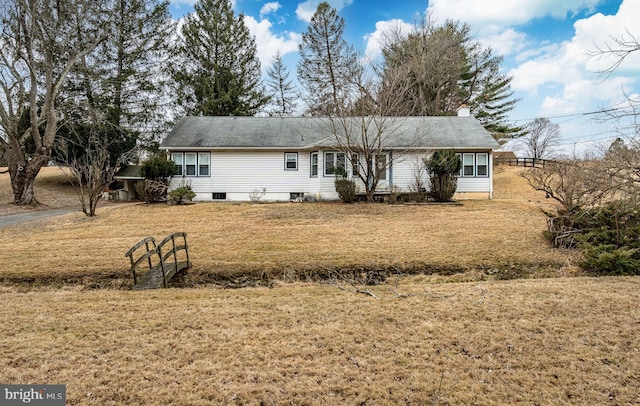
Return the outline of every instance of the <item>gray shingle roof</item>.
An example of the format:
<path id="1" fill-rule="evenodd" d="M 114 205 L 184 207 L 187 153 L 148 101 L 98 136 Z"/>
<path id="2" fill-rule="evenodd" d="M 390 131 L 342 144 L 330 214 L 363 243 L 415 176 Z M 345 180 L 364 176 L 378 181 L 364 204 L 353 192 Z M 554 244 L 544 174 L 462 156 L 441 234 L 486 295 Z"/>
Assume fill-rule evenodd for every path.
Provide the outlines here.
<path id="1" fill-rule="evenodd" d="M 256 148 L 261 149 L 303 149 L 321 146 L 336 146 L 335 138 L 329 127 L 332 123 L 325 118 L 291 117 L 186 117 L 179 121 L 172 131 L 162 142 L 161 147 L 167 149 L 183 148 L 206 149 Z M 370 134 L 374 134 L 376 126 L 383 125 L 385 138 L 384 145 L 392 148 L 423 148 L 492 149 L 500 146 L 477 120 L 471 117 L 368 117 L 364 119 Z M 363 123 L 361 118 L 353 117 L 348 124 L 354 128 L 361 128 Z"/>

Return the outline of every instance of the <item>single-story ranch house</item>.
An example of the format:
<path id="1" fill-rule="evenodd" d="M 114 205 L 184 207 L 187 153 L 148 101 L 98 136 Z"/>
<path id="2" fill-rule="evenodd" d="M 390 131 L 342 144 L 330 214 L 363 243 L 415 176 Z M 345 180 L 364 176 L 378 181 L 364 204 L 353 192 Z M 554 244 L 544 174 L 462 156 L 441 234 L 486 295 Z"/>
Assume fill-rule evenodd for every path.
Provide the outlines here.
<path id="1" fill-rule="evenodd" d="M 327 118 L 291 117 L 188 117 L 181 119 L 160 145 L 177 165 L 178 175 L 172 179 L 171 189 L 186 181 L 196 194 L 195 200 L 249 201 L 257 197 L 264 201 L 286 201 L 303 198 L 309 200 L 338 200 L 334 184 L 337 167 L 343 167 L 349 178 L 355 180 L 358 192 L 365 192 L 364 184 L 353 174 L 357 167 L 351 163 L 358 160 L 357 151 L 350 157 L 346 157 L 334 134 L 329 128 Z M 457 117 L 397 117 L 388 119 L 385 131 L 384 151 L 377 155 L 382 170 L 376 192 L 384 193 L 392 190 L 408 192 L 423 159 L 437 149 L 454 149 L 463 160 L 455 198 L 492 198 L 492 153 L 499 145 L 477 120 L 468 114 L 468 108 L 463 108 Z M 422 170 L 422 177 L 428 190 L 428 175 Z M 360 125 L 363 119 L 354 117 L 353 125 Z"/>

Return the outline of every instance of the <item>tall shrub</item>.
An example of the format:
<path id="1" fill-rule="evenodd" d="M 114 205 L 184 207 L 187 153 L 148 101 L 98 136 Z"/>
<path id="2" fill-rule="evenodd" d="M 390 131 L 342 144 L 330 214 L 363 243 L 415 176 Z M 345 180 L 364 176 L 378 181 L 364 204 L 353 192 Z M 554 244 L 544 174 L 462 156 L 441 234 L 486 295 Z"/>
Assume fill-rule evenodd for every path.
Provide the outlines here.
<path id="1" fill-rule="evenodd" d="M 344 203 L 353 203 L 357 200 L 356 191 L 356 186 L 354 181 L 340 178 L 335 180 L 335 187 L 339 197 Z"/>
<path id="2" fill-rule="evenodd" d="M 160 201 L 166 199 L 169 184 L 171 177 L 177 174 L 177 169 L 173 161 L 168 160 L 165 155 L 159 154 L 151 157 L 141 164 L 141 173 L 145 178 L 144 182 L 138 182 L 136 185 L 136 191 L 141 198 L 148 203 Z"/>
<path id="3" fill-rule="evenodd" d="M 453 150 L 436 150 L 429 159 L 424 160 L 425 166 L 429 174 L 431 186 L 430 194 L 435 201 L 442 202 L 451 201 L 454 194 L 457 188 L 457 178 L 461 168 L 461 160 Z"/>

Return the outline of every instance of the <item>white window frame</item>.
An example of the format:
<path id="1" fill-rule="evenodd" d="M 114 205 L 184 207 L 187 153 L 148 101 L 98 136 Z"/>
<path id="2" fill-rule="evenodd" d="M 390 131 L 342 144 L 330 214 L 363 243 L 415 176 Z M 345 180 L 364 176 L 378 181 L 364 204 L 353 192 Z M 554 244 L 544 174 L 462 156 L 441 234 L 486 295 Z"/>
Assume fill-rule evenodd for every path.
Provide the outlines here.
<path id="1" fill-rule="evenodd" d="M 476 174 L 475 167 L 475 154 L 473 153 L 463 153 L 462 156 L 462 163 L 461 168 L 463 177 L 475 177 L 475 172 Z M 465 170 L 468 167 L 472 168 L 471 169 L 471 173 L 467 174 Z M 467 158 L 471 158 L 471 164 L 469 165 L 466 161 Z"/>
<path id="2" fill-rule="evenodd" d="M 171 158 L 178 170 L 177 176 L 190 177 L 211 177 L 211 152 L 171 152 Z M 187 167 L 193 167 L 193 174 L 187 174 Z M 189 157 L 193 160 L 187 166 L 187 157 Z"/>
<path id="3" fill-rule="evenodd" d="M 357 153 L 352 153 L 351 156 L 351 162 L 352 176 L 354 177 L 358 177 L 360 172 L 359 163 L 359 154 Z"/>
<path id="4" fill-rule="evenodd" d="M 489 153 L 483 152 L 476 153 L 459 153 L 455 154 L 461 159 L 461 166 L 459 174 L 459 177 L 464 178 L 487 178 L 490 176 Z M 465 174 L 465 157 L 472 157 L 473 163 L 472 167 L 473 169 L 473 174 Z M 484 165 L 485 173 L 481 174 L 478 167 L 483 167 Z M 482 158 L 486 161 L 483 164 L 479 163 L 481 159 Z M 468 167 L 472 165 L 467 165 Z"/>
<path id="5" fill-rule="evenodd" d="M 297 171 L 298 169 L 298 153 L 296 152 L 285 152 L 284 155 L 284 169 L 287 171 Z M 289 163 L 293 163 L 293 167 L 289 167 Z"/>
<path id="6" fill-rule="evenodd" d="M 489 177 L 489 157 L 488 153 L 477 153 L 476 156 L 476 177 Z M 484 158 L 484 163 L 480 165 L 480 157 Z M 480 168 L 484 166 L 484 173 L 480 174 Z"/>
<path id="7" fill-rule="evenodd" d="M 319 165 L 319 153 L 317 152 L 311 152 L 310 157 L 310 177 L 318 177 Z"/>
<path id="8" fill-rule="evenodd" d="M 176 167 L 178 172 L 176 176 L 182 176 L 184 172 L 183 167 L 184 161 L 184 157 L 182 152 L 173 152 L 175 153 L 171 153 L 171 159 Z"/>
<path id="9" fill-rule="evenodd" d="M 378 180 L 384 180 L 386 181 L 388 177 L 387 175 L 388 163 L 388 159 L 387 154 L 383 153 L 383 154 L 376 155 L 375 159 L 375 163 L 376 173 L 378 177 Z M 380 163 L 381 160 L 383 160 L 383 164 L 381 166 Z"/>
<path id="10" fill-rule="evenodd" d="M 335 171 L 338 166 L 340 159 L 337 157 L 342 156 L 342 160 L 343 168 L 346 172 L 346 156 L 344 152 L 336 151 L 326 151 L 324 154 L 324 177 L 336 177 L 336 171 Z M 334 157 L 331 160 L 331 165 L 328 165 L 328 157 L 330 156 Z"/>
<path id="11" fill-rule="evenodd" d="M 201 177 L 206 177 L 210 176 L 211 171 L 210 170 L 211 167 L 210 162 L 210 153 L 206 152 L 201 152 L 199 153 L 198 154 L 198 167 L 197 165 L 198 172 L 198 176 Z"/>
<path id="12" fill-rule="evenodd" d="M 197 152 L 184 152 L 184 159 L 183 163 L 184 167 L 184 175 L 188 177 L 193 177 L 197 176 Z M 192 169 L 193 173 L 190 173 L 190 169 Z"/>

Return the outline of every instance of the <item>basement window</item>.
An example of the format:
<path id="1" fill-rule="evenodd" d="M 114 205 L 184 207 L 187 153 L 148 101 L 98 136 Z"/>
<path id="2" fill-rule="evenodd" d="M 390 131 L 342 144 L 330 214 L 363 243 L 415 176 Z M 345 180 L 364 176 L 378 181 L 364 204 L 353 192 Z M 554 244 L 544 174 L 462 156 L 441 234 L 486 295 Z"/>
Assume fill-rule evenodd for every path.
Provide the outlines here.
<path id="1" fill-rule="evenodd" d="M 212 200 L 226 200 L 226 192 L 213 192 L 212 195 Z"/>

